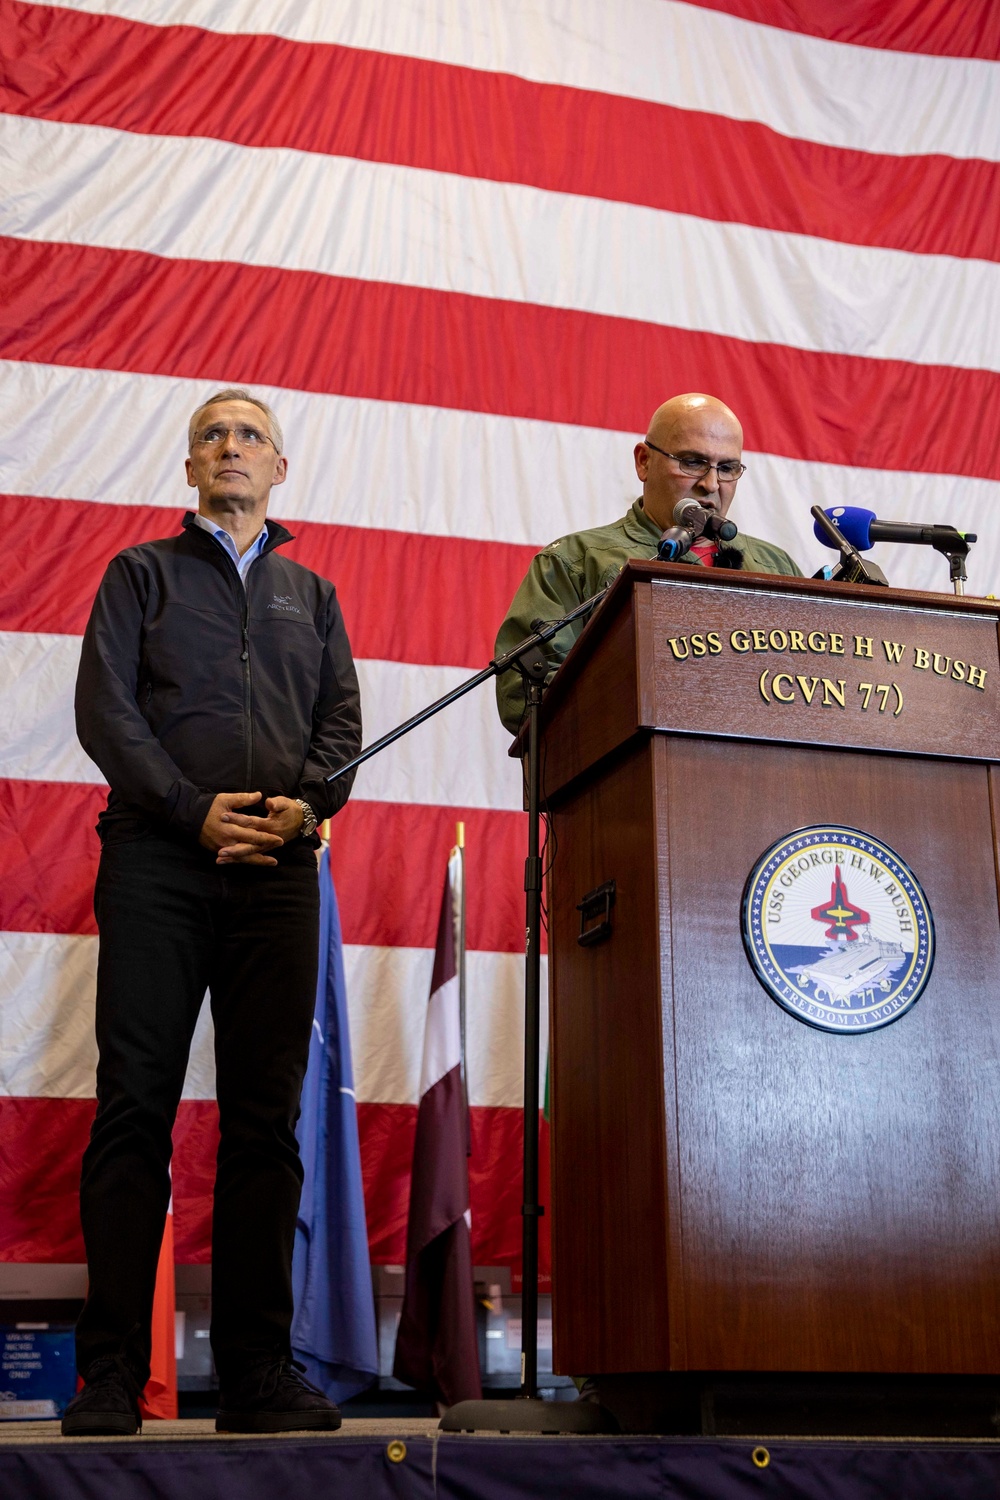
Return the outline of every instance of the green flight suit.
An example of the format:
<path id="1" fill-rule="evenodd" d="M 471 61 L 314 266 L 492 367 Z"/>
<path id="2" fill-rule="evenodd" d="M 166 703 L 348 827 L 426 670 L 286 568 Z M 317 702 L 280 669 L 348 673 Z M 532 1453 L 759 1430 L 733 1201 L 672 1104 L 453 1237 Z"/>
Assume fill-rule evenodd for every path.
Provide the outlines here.
<path id="1" fill-rule="evenodd" d="M 655 560 L 662 530 L 648 519 L 638 498 L 624 517 L 612 524 L 560 538 L 535 556 L 515 596 L 497 635 L 495 651 L 498 656 L 531 633 L 532 619 L 555 619 L 602 590 L 630 559 Z M 803 576 L 787 552 L 766 542 L 741 534 L 722 548 L 723 565 L 749 572 Z M 523 682 L 515 669 L 498 678 L 496 688 L 500 719 L 513 734 L 517 732 L 524 709 Z M 585 619 L 567 627 L 543 648 L 553 667 L 545 681 L 549 682 L 585 626 Z M 688 551 L 680 561 L 703 567 L 701 560 Z"/>

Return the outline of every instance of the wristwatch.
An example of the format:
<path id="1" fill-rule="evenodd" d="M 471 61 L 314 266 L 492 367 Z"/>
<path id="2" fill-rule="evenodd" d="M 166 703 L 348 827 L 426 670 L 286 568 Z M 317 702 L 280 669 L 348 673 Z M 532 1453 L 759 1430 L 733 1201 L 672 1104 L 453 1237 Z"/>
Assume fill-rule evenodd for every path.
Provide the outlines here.
<path id="1" fill-rule="evenodd" d="M 316 814 L 309 803 L 302 799 L 293 799 L 303 812 L 303 823 L 299 834 L 303 837 L 308 837 L 315 833 L 317 826 Z"/>

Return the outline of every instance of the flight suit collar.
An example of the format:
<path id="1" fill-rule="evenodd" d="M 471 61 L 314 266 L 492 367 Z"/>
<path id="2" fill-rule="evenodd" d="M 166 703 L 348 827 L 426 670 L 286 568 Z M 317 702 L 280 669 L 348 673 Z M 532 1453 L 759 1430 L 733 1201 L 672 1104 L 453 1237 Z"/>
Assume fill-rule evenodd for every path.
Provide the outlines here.
<path id="1" fill-rule="evenodd" d="M 634 503 L 624 518 L 623 529 L 630 540 L 651 548 L 654 558 L 662 534 L 661 529 L 646 515 L 640 497 Z"/>

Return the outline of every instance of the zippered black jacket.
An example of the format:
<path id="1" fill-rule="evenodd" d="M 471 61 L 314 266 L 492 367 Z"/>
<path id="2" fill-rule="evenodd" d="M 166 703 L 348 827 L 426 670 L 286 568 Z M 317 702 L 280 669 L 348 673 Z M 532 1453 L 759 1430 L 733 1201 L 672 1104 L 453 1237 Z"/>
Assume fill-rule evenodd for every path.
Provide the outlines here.
<path id="1" fill-rule="evenodd" d="M 100 832 L 131 836 L 145 827 L 197 839 L 214 797 L 218 792 L 251 790 L 307 799 L 320 821 L 338 811 L 349 795 L 352 775 L 328 786 L 323 777 L 353 757 L 361 747 L 360 692 L 334 585 L 274 550 L 293 536 L 271 519 L 265 549 L 249 570 L 245 591 L 233 561 L 188 511 L 180 535 L 131 547 L 111 560 L 98 591 L 85 634 L 76 691 L 76 725 L 81 744 L 105 775 L 111 789 Z"/>

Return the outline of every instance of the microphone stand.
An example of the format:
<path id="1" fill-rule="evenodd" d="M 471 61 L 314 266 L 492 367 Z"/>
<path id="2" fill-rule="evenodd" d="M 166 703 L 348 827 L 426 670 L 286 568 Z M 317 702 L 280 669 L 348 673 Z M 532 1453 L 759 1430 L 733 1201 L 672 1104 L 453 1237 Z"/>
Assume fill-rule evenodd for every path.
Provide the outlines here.
<path id="1" fill-rule="evenodd" d="M 840 553 L 841 559 L 838 570 L 833 574 L 833 578 L 848 582 L 882 586 L 888 586 L 888 581 L 878 565 L 865 561 L 853 545 L 819 505 L 813 505 L 810 512 L 814 519 Z M 816 577 L 822 576 L 822 571 Z"/>
<path id="2" fill-rule="evenodd" d="M 930 544 L 948 559 L 950 568 L 950 578 L 955 596 L 964 596 L 967 577 L 965 562 L 971 546 L 978 539 L 975 533 L 960 533 L 949 527 L 934 527 L 935 536 Z"/>
<path id="3" fill-rule="evenodd" d="M 950 568 L 950 580 L 955 594 L 963 597 L 967 578 L 965 561 L 978 536 L 974 533 L 963 533 L 950 526 L 938 525 L 924 527 L 906 524 L 872 522 L 872 540 L 928 544 L 948 559 Z M 884 585 L 888 582 L 881 569 L 874 563 L 866 562 L 828 515 L 817 505 L 813 505 L 810 514 L 841 554 L 840 568 L 831 576 L 845 581 Z M 813 576 L 819 578 L 825 576 L 825 569 Z"/>
<path id="4" fill-rule="evenodd" d="M 482 1430 L 546 1433 L 592 1433 L 618 1430 L 601 1407 L 593 1402 L 547 1402 L 537 1398 L 538 1220 L 545 1210 L 539 1203 L 539 1122 L 540 961 L 542 870 L 539 833 L 540 805 L 539 711 L 549 664 L 540 647 L 570 624 L 589 615 L 604 598 L 604 590 L 554 621 L 535 621 L 533 633 L 447 694 L 397 726 L 324 779 L 329 783 L 335 782 L 486 681 L 510 670 L 520 670 L 524 681 L 528 716 L 526 765 L 528 789 L 528 852 L 525 864 L 526 922 L 525 1006 L 523 1113 L 522 1303 L 521 1381 L 518 1399 L 459 1401 L 444 1414 L 439 1427 L 449 1432 Z"/>

